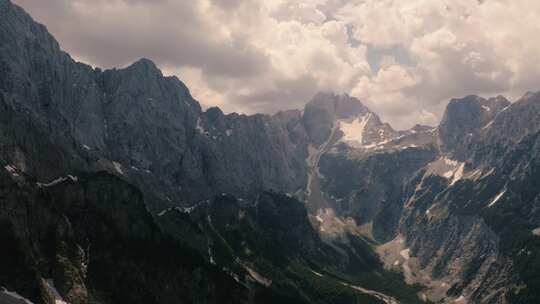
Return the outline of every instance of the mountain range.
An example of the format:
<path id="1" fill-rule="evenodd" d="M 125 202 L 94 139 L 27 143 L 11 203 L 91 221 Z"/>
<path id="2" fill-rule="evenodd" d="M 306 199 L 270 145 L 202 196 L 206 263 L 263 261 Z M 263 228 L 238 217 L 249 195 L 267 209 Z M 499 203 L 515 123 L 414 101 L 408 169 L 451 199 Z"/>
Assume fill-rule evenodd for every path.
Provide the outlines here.
<path id="1" fill-rule="evenodd" d="M 150 59 L 140 59 L 126 68 L 103 70 L 73 60 L 46 29 L 9 0 L 0 1 L 0 303 L 92 304 L 138 303 L 540 303 L 540 93 L 527 93 L 514 103 L 501 96 L 490 98 L 471 96 L 450 100 L 439 127 L 417 125 L 408 130 L 395 130 L 354 97 L 326 92 L 316 94 L 304 109 L 257 115 L 225 114 L 217 107 L 204 110 L 178 78 L 165 76 Z"/>

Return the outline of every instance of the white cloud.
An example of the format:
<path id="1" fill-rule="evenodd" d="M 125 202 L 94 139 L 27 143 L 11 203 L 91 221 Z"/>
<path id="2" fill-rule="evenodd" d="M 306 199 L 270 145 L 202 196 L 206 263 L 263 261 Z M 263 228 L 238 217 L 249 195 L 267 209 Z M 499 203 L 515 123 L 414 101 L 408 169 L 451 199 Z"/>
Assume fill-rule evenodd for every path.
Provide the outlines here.
<path id="1" fill-rule="evenodd" d="M 342 7 L 340 15 L 354 26 L 353 33 L 355 38 L 372 46 L 382 48 L 397 46 L 407 51 L 412 63 L 400 65 L 415 81 L 408 81 L 406 77 L 398 77 L 399 73 L 388 74 L 388 67 L 396 63 L 386 60 L 380 64 L 384 74 L 379 73 L 361 81 L 352 92 L 368 99 L 373 108 L 378 108 L 382 115 L 400 127 L 406 127 L 420 121 L 433 121 L 433 117 L 429 118 L 422 111 L 435 112 L 439 118 L 447 99 L 470 94 L 491 95 L 499 94 L 520 95 L 525 90 L 536 90 L 540 89 L 533 79 L 537 78 L 540 71 L 539 58 L 540 44 L 533 38 L 540 25 L 540 4 L 536 1 L 477 1 L 469 0 L 447 1 L 419 0 L 403 1 L 357 1 Z M 400 110 L 404 110 L 404 102 L 412 109 L 398 114 Z M 407 116 L 416 121 L 404 121 Z"/>
<path id="2" fill-rule="evenodd" d="M 449 98 L 471 94 L 520 96 L 525 90 L 540 90 L 540 40 L 535 38 L 540 30 L 540 2 L 533 0 L 318 0 L 304 1 L 282 0 L 199 0 L 191 1 L 157 0 L 148 1 L 132 0 L 50 0 L 45 4 L 40 0 L 15 0 L 52 31 L 65 49 L 79 58 L 101 66 L 122 66 L 139 57 L 150 57 L 168 73 L 177 74 L 204 105 L 219 105 L 226 111 L 258 112 L 300 107 L 319 90 L 331 90 L 350 93 L 361 98 L 366 104 L 395 126 L 403 128 L 419 123 L 435 124 Z M 403 50 L 402 54 L 392 53 L 396 49 Z"/>

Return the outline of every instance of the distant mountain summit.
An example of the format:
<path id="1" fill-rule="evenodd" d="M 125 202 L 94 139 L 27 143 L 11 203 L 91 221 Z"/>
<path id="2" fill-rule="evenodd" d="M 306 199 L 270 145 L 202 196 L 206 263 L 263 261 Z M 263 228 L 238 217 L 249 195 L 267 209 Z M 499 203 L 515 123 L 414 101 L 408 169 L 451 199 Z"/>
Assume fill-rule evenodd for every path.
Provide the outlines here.
<path id="1" fill-rule="evenodd" d="M 469 152 L 467 150 L 472 142 L 476 139 L 483 130 L 501 111 L 511 104 L 506 98 L 499 96 L 494 98 L 486 99 L 476 96 L 468 96 L 461 99 L 452 99 L 448 105 L 439 127 L 439 134 L 443 150 L 450 152 L 457 158 L 464 158 Z"/>
<path id="2" fill-rule="evenodd" d="M 304 112 L 304 119 L 308 133 L 315 143 L 319 143 L 324 139 L 328 137 L 333 127 L 337 128 L 341 135 L 341 140 L 357 148 L 364 148 L 387 142 L 397 137 L 399 133 L 393 130 L 389 124 L 383 124 L 377 114 L 372 112 L 357 99 L 346 95 L 336 95 L 332 93 L 318 93 L 306 106 Z"/>

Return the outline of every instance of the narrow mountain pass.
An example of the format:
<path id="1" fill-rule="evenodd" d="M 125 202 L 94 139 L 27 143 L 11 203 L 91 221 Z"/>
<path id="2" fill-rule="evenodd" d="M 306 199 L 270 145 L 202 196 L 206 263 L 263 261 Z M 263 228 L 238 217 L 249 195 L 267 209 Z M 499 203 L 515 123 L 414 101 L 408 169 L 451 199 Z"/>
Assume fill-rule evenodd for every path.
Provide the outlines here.
<path id="1" fill-rule="evenodd" d="M 334 123 L 330 134 L 324 143 L 322 143 L 318 148 L 311 145 L 308 146 L 308 157 L 306 160 L 308 172 L 308 176 L 306 188 L 307 200 L 306 199 L 307 205 L 309 211 L 314 212 L 322 208 L 328 208 L 329 204 L 324 195 L 321 191 L 319 177 L 320 179 L 319 163 L 321 156 L 331 148 L 335 140 L 335 136 L 336 132 L 339 128 L 339 123 Z"/>
<path id="2" fill-rule="evenodd" d="M 330 150 L 339 138 L 336 138 L 337 132 L 340 128 L 340 121 L 335 120 L 328 139 L 316 148 L 311 145 L 308 147 L 309 151 L 309 155 L 306 160 L 308 167 L 308 179 L 306 187 L 306 206 L 308 210 L 316 220 L 319 225 L 318 230 L 323 240 L 337 250 L 344 253 L 340 246 L 336 246 L 335 242 L 339 242 L 349 233 L 360 235 L 359 229 L 352 219 L 345 219 L 336 214 L 331 201 L 321 189 L 320 179 L 322 176 L 320 172 L 319 163 L 322 156 Z M 374 297 L 382 301 L 387 304 L 400 304 L 398 300 L 386 294 L 341 281 L 339 283 L 354 290 Z M 319 276 L 324 276 L 314 271 L 312 272 Z"/>

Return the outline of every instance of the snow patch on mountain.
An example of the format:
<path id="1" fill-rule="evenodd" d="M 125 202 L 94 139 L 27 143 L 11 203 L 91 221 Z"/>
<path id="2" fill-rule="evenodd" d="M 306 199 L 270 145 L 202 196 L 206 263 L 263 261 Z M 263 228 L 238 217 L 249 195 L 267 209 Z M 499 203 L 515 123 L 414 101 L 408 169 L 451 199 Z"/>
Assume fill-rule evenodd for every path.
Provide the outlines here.
<path id="1" fill-rule="evenodd" d="M 17 172 L 19 171 L 17 167 L 16 166 L 12 164 L 9 164 L 4 167 L 6 171 L 7 171 L 14 177 L 18 177 L 21 175 Z"/>
<path id="2" fill-rule="evenodd" d="M 428 164 L 426 170 L 425 176 L 435 175 L 443 177 L 450 180 L 451 178 L 451 185 L 455 184 L 459 180 L 463 177 L 465 163 L 450 159 L 446 157 L 442 157 Z"/>
<path id="3" fill-rule="evenodd" d="M 122 165 L 119 163 L 115 161 L 112 162 L 114 168 L 116 172 L 122 175 L 124 174 L 123 170 L 122 169 Z"/>
<path id="4" fill-rule="evenodd" d="M 410 259 L 410 249 L 406 248 L 408 249 L 405 249 L 400 251 L 400 255 L 406 260 Z"/>
<path id="5" fill-rule="evenodd" d="M 43 280 L 42 279 L 44 288 L 54 297 L 55 304 L 68 304 L 62 297 L 57 290 L 54 285 L 54 284 L 53 280 L 49 279 L 45 280 Z"/>
<path id="6" fill-rule="evenodd" d="M 382 293 L 367 289 L 360 286 L 354 285 L 349 284 L 344 282 L 341 282 L 342 285 L 349 287 L 355 290 L 365 294 L 368 294 L 375 297 L 386 304 L 394 304 L 398 303 L 399 304 L 398 300 L 392 297 Z"/>
<path id="7" fill-rule="evenodd" d="M 252 278 L 256 281 L 264 286 L 268 287 L 272 284 L 272 280 L 269 279 L 263 276 L 259 273 L 250 267 L 244 264 L 241 264 L 244 268 L 249 274 L 251 278 Z"/>
<path id="8" fill-rule="evenodd" d="M 196 209 L 202 205 L 205 204 L 210 204 L 210 200 L 205 200 L 197 203 L 191 206 L 187 207 L 182 207 L 178 206 L 167 208 L 157 213 L 157 216 L 161 217 L 170 212 L 174 210 L 178 212 L 186 214 L 190 214 Z"/>
<path id="9" fill-rule="evenodd" d="M 313 270 L 311 270 L 312 273 L 320 277 L 324 277 L 322 274 Z"/>
<path id="10" fill-rule="evenodd" d="M 502 198 L 506 191 L 507 190 L 504 190 L 502 191 L 494 197 L 488 205 L 487 208 L 492 207 L 496 203 Z"/>
<path id="11" fill-rule="evenodd" d="M 200 134 L 208 137 L 209 135 L 210 137 L 210 133 L 206 130 L 202 124 L 202 122 L 201 118 L 198 118 L 197 121 L 196 125 L 196 129 L 198 132 Z"/>
<path id="12" fill-rule="evenodd" d="M 12 302 L 15 303 L 22 303 L 29 304 L 33 304 L 33 302 L 32 302 L 18 294 L 17 292 L 8 291 L 7 289 L 3 288 L 0 291 L 0 303 L 5 303 L 3 302 L 2 302 L 4 297 L 11 298 L 15 300 L 10 302 L 8 300 L 7 304 Z"/>
<path id="13" fill-rule="evenodd" d="M 211 246 L 209 244 L 208 248 L 208 252 L 209 260 L 212 265 L 216 265 L 216 263 L 213 255 L 212 252 Z"/>
<path id="14" fill-rule="evenodd" d="M 359 147 L 363 146 L 365 128 L 372 114 L 369 113 L 364 116 L 346 120 L 339 120 L 339 129 L 343 134 L 342 141 L 350 144 L 353 146 Z"/>
<path id="15" fill-rule="evenodd" d="M 468 179 L 475 181 L 481 178 L 483 172 L 482 169 L 476 169 L 474 170 L 469 172 L 463 176 L 463 178 Z"/>
<path id="16" fill-rule="evenodd" d="M 454 172 L 453 177 L 451 184 L 452 185 L 456 183 L 458 181 L 463 177 L 463 174 L 465 163 L 460 163 L 456 171 Z"/>
<path id="17" fill-rule="evenodd" d="M 485 125 L 482 129 L 483 130 L 487 129 L 491 127 L 494 121 L 493 119 L 492 121 L 491 121 Z"/>
<path id="18" fill-rule="evenodd" d="M 38 182 L 36 183 L 38 187 L 42 188 L 51 187 L 62 183 L 68 180 L 70 180 L 74 182 L 77 182 L 79 177 L 71 175 L 67 175 L 66 177 L 60 177 L 53 180 L 47 183 L 42 183 Z"/>

